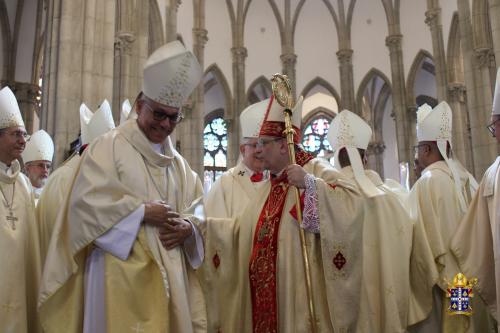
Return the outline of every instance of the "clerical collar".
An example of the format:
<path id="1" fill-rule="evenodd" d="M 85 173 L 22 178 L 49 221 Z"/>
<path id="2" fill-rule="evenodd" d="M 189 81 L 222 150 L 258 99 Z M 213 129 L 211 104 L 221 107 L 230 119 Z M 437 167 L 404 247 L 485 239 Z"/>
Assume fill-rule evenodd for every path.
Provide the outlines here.
<path id="1" fill-rule="evenodd" d="M 161 143 L 151 143 L 152 145 L 152 147 L 156 153 L 164 155 L 164 153 L 163 148 Z"/>
<path id="2" fill-rule="evenodd" d="M 43 187 L 38 188 L 33 186 L 33 192 L 36 198 L 39 198 L 43 190 Z"/>
<path id="3" fill-rule="evenodd" d="M 7 175 L 11 175 L 13 174 L 12 172 L 12 168 L 11 170 L 12 163 L 11 166 L 8 166 L 4 163 L 0 161 L 0 169 L 4 171 Z"/>

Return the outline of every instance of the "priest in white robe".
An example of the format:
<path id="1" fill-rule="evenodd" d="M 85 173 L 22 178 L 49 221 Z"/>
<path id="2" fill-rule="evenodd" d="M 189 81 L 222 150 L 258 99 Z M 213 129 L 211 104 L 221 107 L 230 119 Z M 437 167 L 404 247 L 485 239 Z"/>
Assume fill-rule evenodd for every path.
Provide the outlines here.
<path id="1" fill-rule="evenodd" d="M 486 171 L 468 210 L 451 241 L 451 249 L 457 259 L 460 268 L 467 278 L 478 278 L 475 297 L 480 297 L 484 300 L 497 323 L 500 330 L 499 320 L 500 316 L 500 265 L 498 259 L 500 255 L 500 183 L 499 173 L 500 167 L 500 157 L 498 157 Z M 500 68 L 498 68 L 494 99 L 490 124 L 488 128 L 499 144 L 500 142 Z"/>
<path id="2" fill-rule="evenodd" d="M 71 187 L 80 163 L 81 156 L 88 144 L 98 137 L 107 132 L 115 127 L 109 102 L 105 99 L 95 112 L 90 111 L 86 105 L 82 103 L 79 109 L 81 134 L 80 139 L 81 145 L 80 149 L 71 156 L 58 168 L 49 177 L 43 191 L 40 196 L 36 210 L 37 220 L 40 230 L 40 242 L 42 258 L 44 263 L 45 258 L 53 231 L 55 227 L 57 216 L 62 209 L 66 198 L 69 196 Z"/>
<path id="3" fill-rule="evenodd" d="M 48 133 L 43 130 L 39 130 L 31 135 L 30 139 L 26 145 L 26 149 L 23 151 L 22 158 L 24 165 L 25 172 L 28 177 L 33 188 L 33 192 L 35 199 L 35 204 L 37 204 L 49 176 L 52 165 L 52 161 L 54 153 L 54 145 L 52 139 Z"/>
<path id="4" fill-rule="evenodd" d="M 285 127 L 283 109 L 273 96 L 260 106 L 265 118 L 260 127 L 257 153 L 264 163 L 264 167 L 271 172 L 270 186 L 264 195 L 258 197 L 236 218 L 213 224 L 213 219 L 207 219 L 206 264 L 212 264 L 214 273 L 228 281 L 220 306 L 226 310 L 220 317 L 220 332 L 311 332 L 311 323 L 308 308 L 308 302 L 296 210 L 295 189 L 288 183 L 287 168 L 289 162 L 287 142 L 283 135 Z M 327 180 L 331 190 L 339 194 L 338 206 L 324 214 L 319 218 L 346 225 L 341 231 L 349 235 L 342 238 L 346 244 L 361 243 L 356 221 L 361 212 L 358 198 L 360 194 L 353 183 L 347 180 L 326 161 L 315 158 L 299 147 L 302 97 L 293 110 L 294 142 L 296 146 L 296 160 L 308 173 Z M 327 299 L 320 238 L 314 233 L 306 232 L 305 238 L 309 254 L 312 282 L 312 297 L 315 307 L 318 332 L 342 331 L 344 323 L 355 315 L 350 306 L 341 308 L 329 303 Z M 350 304 L 350 294 L 360 287 L 353 280 L 360 271 L 356 264 L 356 250 L 347 249 L 344 253 L 348 260 L 346 264 L 339 263 L 339 278 L 335 284 L 338 296 Z M 335 266 L 332 256 L 328 260 L 328 270 Z M 309 204 L 304 202 L 304 210 L 308 210 Z"/>
<path id="5" fill-rule="evenodd" d="M 361 197 L 351 196 L 351 200 L 360 208 L 360 218 L 354 221 L 340 217 L 339 221 L 316 218 L 333 209 L 338 210 L 346 199 L 334 191 L 324 179 L 315 178 L 296 165 L 288 167 L 289 181 L 300 188 L 305 188 L 305 202 L 318 202 L 304 214 L 304 223 L 306 230 L 320 234 L 326 283 L 326 293 L 332 313 L 336 310 L 338 315 L 332 317 L 335 327 L 352 332 L 390 333 L 405 332 L 408 325 L 426 318 L 419 294 L 431 292 L 437 273 L 432 274 L 433 260 L 430 249 L 423 240 L 423 231 L 414 230 L 414 224 L 396 194 L 386 187 L 376 172 L 371 170 L 364 170 L 364 153 L 370 141 L 372 132 L 370 127 L 362 118 L 345 109 L 337 115 L 329 126 L 328 139 L 335 155 L 335 165 L 341 166 L 340 173 L 356 185 Z M 342 284 L 342 278 L 352 284 L 350 294 L 343 294 L 346 290 Z M 343 271 L 347 262 L 349 267 Z M 424 279 L 430 275 L 430 279 Z"/>
<path id="6" fill-rule="evenodd" d="M 231 297 L 231 289 L 227 287 L 232 283 L 231 274 L 225 274 L 224 270 L 218 269 L 216 252 L 221 248 L 221 243 L 216 235 L 210 233 L 215 229 L 219 233 L 230 229 L 249 205 L 253 206 L 254 202 L 263 196 L 267 195 L 270 187 L 268 172 L 263 170 L 263 162 L 256 154 L 259 131 L 269 101 L 265 100 L 251 105 L 241 113 L 240 118 L 242 137 L 240 148 L 241 157 L 237 165 L 220 176 L 212 186 L 205 200 L 205 210 L 207 218 L 207 224 L 211 225 L 205 238 L 205 245 L 207 252 L 215 254 L 206 260 L 200 270 L 200 274 L 207 304 L 208 332 L 217 332 L 222 329 L 221 319 L 225 318 L 226 304 L 223 300 Z"/>
<path id="7" fill-rule="evenodd" d="M 446 295 L 448 285 L 460 271 L 455 258 L 450 250 L 450 241 L 468 207 L 471 189 L 468 176 L 456 168 L 458 162 L 450 160 L 451 145 L 452 111 L 446 102 L 442 102 L 433 109 L 425 104 L 417 110 L 417 136 L 418 144 L 415 148 L 418 155 L 418 161 L 424 167 L 421 176 L 412 189 L 409 200 L 411 214 L 418 224 L 422 224 L 426 232 L 427 241 L 430 245 L 439 275 L 439 279 L 434 287 L 433 294 L 428 296 L 433 302 L 433 308 L 428 318 L 423 322 L 411 328 L 411 332 L 428 332 L 432 331 L 449 332 L 487 332 L 490 322 L 482 301 L 478 298 L 473 299 L 472 305 L 475 309 L 474 313 L 470 318 L 464 315 L 449 315 L 447 310 L 450 303 Z"/>
<path id="8" fill-rule="evenodd" d="M 31 186 L 28 179 L 20 171 L 20 165 L 18 161 L 24 149 L 29 136 L 26 132 L 16 98 L 10 88 L 6 87 L 0 90 L 0 201 L 0 253 L 0 332 L 13 333 L 24 333 L 41 332 L 37 315 L 36 304 L 40 275 L 40 257 L 38 231 L 35 219 L 34 202 Z"/>
<path id="9" fill-rule="evenodd" d="M 204 218 L 201 202 L 202 190 L 200 179 L 173 147 L 169 136 L 183 117 L 180 108 L 201 78 L 201 69 L 195 57 L 179 41 L 164 45 L 153 53 L 145 63 L 143 90 L 136 99 L 134 109 L 138 116 L 92 142 L 82 157 L 78 173 L 61 217 L 67 221 L 56 225 L 50 245 L 43 276 L 39 304 L 42 325 L 46 332 L 124 332 L 136 330 L 150 332 L 206 332 L 206 319 L 204 302 L 200 287 L 193 271 L 203 260 L 203 246 L 198 227 Z"/>

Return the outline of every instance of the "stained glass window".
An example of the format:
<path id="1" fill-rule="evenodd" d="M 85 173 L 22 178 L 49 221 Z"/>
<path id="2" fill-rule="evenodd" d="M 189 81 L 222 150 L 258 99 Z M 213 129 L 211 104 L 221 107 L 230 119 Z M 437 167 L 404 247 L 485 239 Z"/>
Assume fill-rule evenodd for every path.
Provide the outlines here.
<path id="1" fill-rule="evenodd" d="M 227 154 L 227 131 L 226 124 L 223 118 L 219 116 L 213 119 L 205 126 L 204 133 L 204 153 L 205 182 L 213 182 L 226 170 Z"/>
<path id="2" fill-rule="evenodd" d="M 303 134 L 302 143 L 305 150 L 309 152 L 318 157 L 330 158 L 332 154 L 332 149 L 327 139 L 327 135 L 331 119 L 328 119 L 324 116 L 320 116 L 315 118 L 306 125 Z"/>

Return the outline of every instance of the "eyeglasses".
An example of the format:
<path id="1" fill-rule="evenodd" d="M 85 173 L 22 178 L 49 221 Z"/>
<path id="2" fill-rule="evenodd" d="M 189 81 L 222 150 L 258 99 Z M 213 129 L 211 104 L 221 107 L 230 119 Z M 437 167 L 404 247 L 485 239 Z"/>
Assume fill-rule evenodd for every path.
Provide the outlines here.
<path id="1" fill-rule="evenodd" d="M 417 154 L 420 147 L 425 146 L 430 146 L 430 145 L 426 143 L 422 143 L 417 145 L 416 145 L 413 147 L 415 152 L 415 154 Z"/>
<path id="2" fill-rule="evenodd" d="M 495 132 L 496 123 L 499 121 L 500 121 L 500 118 L 494 121 L 490 124 L 486 126 L 486 127 L 492 135 L 494 137 L 496 137 Z"/>
<path id="3" fill-rule="evenodd" d="M 257 142 L 256 147 L 261 148 L 270 143 L 273 142 L 278 141 L 283 139 L 281 138 L 277 138 L 267 139 L 259 138 Z"/>
<path id="4" fill-rule="evenodd" d="M 153 115 L 153 119 L 157 121 L 162 121 L 168 118 L 170 122 L 177 124 L 181 122 L 184 118 L 183 112 L 179 111 L 178 113 L 174 114 L 171 115 L 159 110 L 153 109 L 147 104 L 144 104 Z"/>
<path id="5" fill-rule="evenodd" d="M 14 130 L 16 131 L 5 133 L 12 137 L 15 137 L 17 141 L 18 140 L 23 139 L 28 142 L 31 136 L 25 131 L 21 130 Z"/>

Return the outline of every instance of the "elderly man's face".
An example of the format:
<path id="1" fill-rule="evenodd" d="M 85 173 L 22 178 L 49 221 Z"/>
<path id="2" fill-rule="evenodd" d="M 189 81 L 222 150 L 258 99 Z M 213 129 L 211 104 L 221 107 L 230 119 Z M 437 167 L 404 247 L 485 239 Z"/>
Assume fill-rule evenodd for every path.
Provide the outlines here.
<path id="1" fill-rule="evenodd" d="M 257 138 L 244 138 L 243 142 L 240 146 L 240 153 L 242 154 L 243 162 L 249 169 L 255 172 L 260 172 L 264 170 L 264 165 L 262 160 L 257 154 Z"/>
<path id="2" fill-rule="evenodd" d="M 51 162 L 46 160 L 35 160 L 37 161 L 32 161 L 25 164 L 26 173 L 32 185 L 37 188 L 42 188 L 46 184 L 48 177 L 50 173 L 51 166 Z"/>
<path id="3" fill-rule="evenodd" d="M 21 155 L 25 148 L 27 139 L 29 137 L 24 127 L 16 127 L 3 128 L 0 132 L 0 161 L 8 165 L 13 161 L 21 157 Z"/>
<path id="4" fill-rule="evenodd" d="M 286 140 L 283 138 L 270 137 L 262 136 L 264 137 L 259 137 L 256 148 L 256 154 L 257 158 L 262 159 L 264 168 L 271 171 L 271 173 L 275 174 L 279 172 L 288 164 L 288 160 Z"/>
<path id="5" fill-rule="evenodd" d="M 143 95 L 143 97 L 137 101 L 136 111 L 138 115 L 137 122 L 139 127 L 149 140 L 154 143 L 162 143 L 173 131 L 182 118 L 182 115 L 179 108 L 171 107 L 161 104 Z"/>

